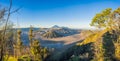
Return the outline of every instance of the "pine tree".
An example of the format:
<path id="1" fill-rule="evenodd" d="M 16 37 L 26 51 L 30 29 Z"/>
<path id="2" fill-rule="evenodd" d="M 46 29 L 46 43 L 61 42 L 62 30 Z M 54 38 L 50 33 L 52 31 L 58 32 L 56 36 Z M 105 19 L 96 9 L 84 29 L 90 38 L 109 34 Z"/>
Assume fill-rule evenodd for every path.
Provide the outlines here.
<path id="1" fill-rule="evenodd" d="M 23 44 L 21 40 L 21 30 L 17 30 L 17 40 L 14 46 L 14 51 L 17 56 L 17 59 L 20 55 L 21 57 L 21 55 Z"/>
<path id="2" fill-rule="evenodd" d="M 34 27 L 30 26 L 29 34 L 29 38 L 30 44 L 32 42 L 33 38 L 33 28 Z"/>
<path id="3" fill-rule="evenodd" d="M 38 40 L 34 40 L 31 44 L 31 48 L 30 46 L 31 51 L 34 56 L 34 60 L 41 61 L 42 61 L 41 51 L 40 44 Z"/>
<path id="4" fill-rule="evenodd" d="M 29 35 L 30 45 L 30 50 L 34 58 L 34 60 L 41 61 L 42 61 L 41 50 L 40 44 L 38 40 L 34 40 L 33 35 L 33 27 L 31 26 L 29 31 Z"/>

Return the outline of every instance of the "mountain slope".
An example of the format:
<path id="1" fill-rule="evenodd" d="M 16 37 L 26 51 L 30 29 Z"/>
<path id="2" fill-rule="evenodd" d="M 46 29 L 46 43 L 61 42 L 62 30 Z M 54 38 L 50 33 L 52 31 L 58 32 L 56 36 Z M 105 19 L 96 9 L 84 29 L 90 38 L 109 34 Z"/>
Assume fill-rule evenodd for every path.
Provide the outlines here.
<path id="1" fill-rule="evenodd" d="M 115 57 L 119 54 L 114 54 L 119 51 L 117 48 L 114 47 L 120 47 L 118 46 L 114 46 L 116 45 L 115 42 L 117 40 L 117 36 L 114 36 L 117 34 L 113 33 L 110 33 L 109 30 L 101 30 L 103 31 L 99 31 L 94 33 L 89 36 L 82 42 L 78 43 L 75 45 L 69 48 L 65 51 L 51 58 L 50 59 L 50 60 L 55 61 L 92 61 L 90 60 L 95 61 L 120 61 L 116 58 Z"/>
<path id="2" fill-rule="evenodd" d="M 52 30 L 50 30 L 41 36 L 44 36 L 42 37 L 49 38 L 54 38 L 61 37 L 63 36 L 59 34 Z"/>

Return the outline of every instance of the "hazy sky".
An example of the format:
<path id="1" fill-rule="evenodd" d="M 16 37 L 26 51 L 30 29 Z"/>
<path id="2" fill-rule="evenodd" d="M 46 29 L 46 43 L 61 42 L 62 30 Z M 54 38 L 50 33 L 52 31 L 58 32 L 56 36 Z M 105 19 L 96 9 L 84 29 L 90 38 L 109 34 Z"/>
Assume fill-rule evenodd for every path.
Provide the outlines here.
<path id="1" fill-rule="evenodd" d="M 20 11 L 19 9 L 19 15 L 18 13 L 14 14 L 12 14 L 11 19 L 10 17 L 11 21 L 13 21 L 16 25 L 17 23 L 17 18 L 20 25 L 20 27 L 30 27 L 28 26 L 33 25 L 35 27 L 50 27 L 54 25 L 65 26 L 73 28 L 89 28 L 89 23 L 90 23 L 92 19 L 95 14 L 102 11 L 103 9 L 108 8 L 116 9 L 116 8 L 120 7 L 120 0 L 13 0 L 13 9 L 11 10 L 18 9 L 16 8 L 22 7 Z M 9 6 L 9 0 L 0 0 L 0 4 L 6 7 Z"/>

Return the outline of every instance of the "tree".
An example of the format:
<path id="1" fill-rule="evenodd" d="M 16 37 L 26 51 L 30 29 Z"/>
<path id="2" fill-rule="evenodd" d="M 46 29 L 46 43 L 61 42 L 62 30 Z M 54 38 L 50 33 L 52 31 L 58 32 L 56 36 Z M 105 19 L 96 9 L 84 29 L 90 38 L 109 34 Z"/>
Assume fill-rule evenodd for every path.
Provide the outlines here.
<path id="1" fill-rule="evenodd" d="M 5 35 L 6 37 L 6 32 L 7 28 L 10 15 L 10 13 L 12 5 L 12 0 L 10 0 L 10 6 L 8 10 L 8 13 L 5 24 L 3 27 L 2 31 L 3 31 L 1 43 L 2 43 L 1 46 L 1 52 L 0 50 L 1 54 L 0 60 L 4 60 L 4 54 L 5 56 L 4 52 L 5 54 L 5 48 L 7 44 L 6 45 Z M 0 19 L 3 19 L 6 11 L 5 8 L 1 11 L 0 15 Z"/>
<path id="2" fill-rule="evenodd" d="M 93 16 L 93 19 L 90 25 L 93 26 L 100 28 L 105 28 L 103 29 L 107 30 L 106 34 L 101 37 L 103 37 L 103 41 L 102 42 L 104 42 L 100 45 L 103 45 L 102 49 L 104 46 L 104 53 L 103 55 L 99 55 L 99 53 L 103 53 L 103 52 L 100 48 L 99 50 L 99 45 L 101 42 L 97 45 L 95 49 L 97 52 L 95 52 L 96 56 L 95 54 L 95 59 L 99 60 L 97 59 L 101 57 L 98 56 L 103 56 L 104 55 L 104 59 L 107 60 L 114 60 L 114 59 L 119 61 L 120 59 L 119 60 L 120 56 L 120 53 L 119 55 L 120 49 L 119 51 L 120 47 L 120 7 L 112 11 L 112 9 L 110 8 L 108 8 L 104 10 L 100 13 L 96 14 L 94 18 Z M 106 57 L 108 58 L 105 58 Z"/>
<path id="3" fill-rule="evenodd" d="M 30 44 L 32 42 L 33 38 L 33 28 L 34 27 L 30 26 L 29 34 L 29 38 Z"/>
<path id="4" fill-rule="evenodd" d="M 105 28 L 110 26 L 107 25 L 110 25 L 111 17 L 110 18 L 111 13 L 111 10 L 113 9 L 110 8 L 108 8 L 104 10 L 100 13 L 98 13 L 94 16 L 90 25 L 93 26 L 100 28 Z"/>
<path id="5" fill-rule="evenodd" d="M 12 0 L 8 0 L 10 1 L 10 4 L 8 9 L 4 8 L 1 9 L 0 7 L 0 29 L 1 33 L 0 33 L 2 36 L 0 40 L 1 44 L 0 45 L 0 60 L 4 60 L 4 57 L 7 50 L 6 51 L 6 47 L 9 45 L 13 45 L 14 44 L 8 43 L 9 41 L 9 39 L 11 43 L 13 40 L 11 40 L 11 38 L 6 40 L 6 38 L 10 38 L 8 37 L 9 31 L 10 30 L 11 31 L 13 24 L 11 26 L 11 23 L 9 21 L 10 15 L 13 13 L 17 12 L 19 9 L 17 9 L 13 11 L 11 11 L 12 5 Z M 5 19 L 4 16 L 7 15 L 7 16 Z M 3 24 L 4 22 L 4 26 Z M 9 25 L 10 23 L 10 27 Z M 2 26 L 1 27 L 1 25 L 2 25 Z M 11 35 L 12 37 L 12 34 Z M 12 48 L 11 47 L 11 49 L 12 49 Z"/>
<path id="6" fill-rule="evenodd" d="M 34 56 L 34 60 L 41 61 L 42 61 L 41 51 L 40 44 L 38 40 L 34 40 L 31 44 L 31 48 L 30 46 L 31 52 Z"/>
<path id="7" fill-rule="evenodd" d="M 30 26 L 29 35 L 30 46 L 30 50 L 34 57 L 34 60 L 42 61 L 41 50 L 40 44 L 38 40 L 34 40 L 33 35 L 33 28 L 34 27 Z"/>
<path id="8" fill-rule="evenodd" d="M 14 51 L 17 56 L 17 58 L 22 55 L 21 54 L 23 44 L 21 40 L 21 30 L 17 30 L 17 40 L 14 46 Z"/>
<path id="9" fill-rule="evenodd" d="M 109 28 L 114 29 L 120 28 L 120 7 L 115 10 L 113 12 L 111 8 L 108 8 L 99 13 L 96 14 L 93 18 L 91 23 L 89 24 L 92 26 L 94 26 L 100 28 Z M 117 27 L 118 28 L 116 28 L 116 27 Z"/>

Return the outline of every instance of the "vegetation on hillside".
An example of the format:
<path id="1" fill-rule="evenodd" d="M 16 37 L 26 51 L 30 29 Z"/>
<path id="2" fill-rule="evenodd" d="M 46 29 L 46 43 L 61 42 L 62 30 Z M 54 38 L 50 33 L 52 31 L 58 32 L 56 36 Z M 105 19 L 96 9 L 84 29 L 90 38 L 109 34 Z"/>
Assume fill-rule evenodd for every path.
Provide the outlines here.
<path id="1" fill-rule="evenodd" d="M 86 39 L 79 43 L 69 48 L 65 51 L 62 52 L 55 56 L 51 54 L 47 48 L 46 47 L 42 47 L 40 43 L 40 40 L 35 39 L 34 36 L 32 27 L 31 26 L 28 34 L 29 40 L 29 46 L 24 46 L 24 45 L 21 39 L 21 35 L 22 31 L 20 29 L 14 30 L 13 25 L 13 23 L 9 21 L 9 18 L 11 14 L 12 2 L 12 0 L 10 0 L 10 6 L 7 11 L 4 7 L 3 9 L 0 9 L 0 12 L 0 48 L 0 61 L 120 61 L 120 8 L 115 9 L 117 10 L 113 10 L 110 8 L 108 8 L 99 13 L 94 16 L 92 21 L 90 25 L 93 26 L 97 27 L 99 29 L 96 31 L 93 30 L 89 31 L 82 32 L 84 33 L 82 34 L 87 33 L 89 34 Z M 60 35 L 56 32 L 52 30 L 50 30 L 41 36 L 48 38 L 53 38 L 62 37 L 62 35 Z M 7 13 L 7 18 L 5 17 L 6 11 Z M 53 51 L 52 53 L 54 53 Z"/>
<path id="2" fill-rule="evenodd" d="M 89 35 L 88 36 L 86 39 L 81 42 L 76 44 L 75 46 L 71 47 L 64 52 L 60 54 L 58 58 L 53 58 L 53 57 L 49 60 L 56 61 L 119 61 L 120 59 L 120 48 L 119 50 L 120 46 L 120 23 L 119 25 L 120 21 L 120 8 L 117 9 L 113 11 L 111 10 L 113 9 L 109 8 L 102 11 L 102 12 L 95 15 L 95 17 L 93 17 L 93 19 L 90 25 L 93 26 L 97 27 L 99 30 L 101 27 L 101 30 L 97 31 L 92 31 L 90 32 L 86 31 L 83 33 L 87 33 L 91 34 Z"/>
<path id="3" fill-rule="evenodd" d="M 1 35 L 0 40 L 0 61 L 27 61 L 25 60 L 29 61 L 33 60 L 33 61 L 37 60 L 38 61 L 42 61 L 46 59 L 46 58 L 49 54 L 49 52 L 47 48 L 42 47 L 41 49 L 40 44 L 39 40 L 35 40 L 33 36 L 33 32 L 31 31 L 33 31 L 30 27 L 29 38 L 30 42 L 30 46 L 24 46 L 22 41 L 21 39 L 21 35 L 22 31 L 19 29 L 18 28 L 16 32 L 16 29 L 13 28 L 13 23 L 9 21 L 9 18 L 11 13 L 10 9 L 11 11 L 12 0 L 10 0 L 11 4 L 10 2 L 10 6 L 9 10 L 4 9 L 6 8 L 1 9 L 0 7 L 0 37 Z M 5 18 L 6 11 L 8 16 L 6 20 L 6 16 Z M 10 12 L 7 12 L 8 11 Z"/>

